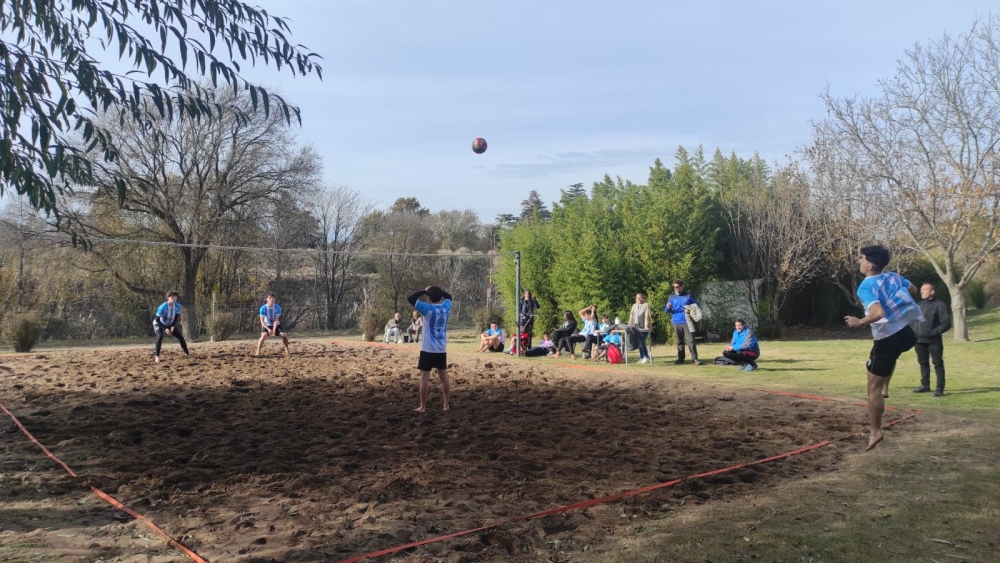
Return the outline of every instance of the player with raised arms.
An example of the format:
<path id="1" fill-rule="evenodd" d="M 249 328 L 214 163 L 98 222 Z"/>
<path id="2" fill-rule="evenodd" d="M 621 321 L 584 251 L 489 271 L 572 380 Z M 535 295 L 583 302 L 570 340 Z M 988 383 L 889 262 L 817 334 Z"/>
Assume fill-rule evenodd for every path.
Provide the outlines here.
<path id="1" fill-rule="evenodd" d="M 430 369 L 436 369 L 441 381 L 443 397 L 443 411 L 449 411 L 450 385 L 447 370 L 446 344 L 448 323 L 452 306 L 451 295 L 435 285 L 410 294 L 408 301 L 424 318 L 424 332 L 418 364 L 418 369 L 421 375 L 419 391 L 419 406 L 416 412 L 425 412 L 429 389 Z M 420 301 L 421 296 L 426 296 L 428 301 Z"/>

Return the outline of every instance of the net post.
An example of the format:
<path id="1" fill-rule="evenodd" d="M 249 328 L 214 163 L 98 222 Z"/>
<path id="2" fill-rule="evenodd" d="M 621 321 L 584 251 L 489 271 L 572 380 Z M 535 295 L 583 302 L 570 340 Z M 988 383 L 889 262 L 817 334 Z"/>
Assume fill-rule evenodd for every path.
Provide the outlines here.
<path id="1" fill-rule="evenodd" d="M 517 330 L 515 336 L 514 335 L 517 355 L 518 357 L 522 356 L 522 347 L 521 335 L 523 330 L 521 313 L 522 307 L 521 274 L 521 255 L 520 251 L 514 251 L 515 271 L 515 279 L 516 309 L 515 314 Z"/>

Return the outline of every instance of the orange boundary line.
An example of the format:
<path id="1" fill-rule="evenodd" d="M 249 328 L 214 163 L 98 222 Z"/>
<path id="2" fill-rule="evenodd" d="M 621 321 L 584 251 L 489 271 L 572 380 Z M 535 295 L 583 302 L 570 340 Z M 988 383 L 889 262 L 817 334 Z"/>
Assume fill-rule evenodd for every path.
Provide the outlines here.
<path id="1" fill-rule="evenodd" d="M 197 563 L 207 563 L 204 559 L 165 532 L 146 517 L 138 513 L 111 496 L 85 481 L 83 485 L 90 489 L 91 491 L 114 507 L 125 512 L 167 540 L 168 545 L 180 550 Z M 7 409 L 4 405 L 0 404 L 0 408 L 13 422 L 30 441 L 40 448 L 45 455 L 53 460 L 63 468 L 71 477 L 79 479 L 78 475 L 65 463 L 53 454 L 31 434 L 12 412 Z"/>
<path id="2" fill-rule="evenodd" d="M 560 507 L 459 532 L 427 539 L 342 560 L 338 563 L 356 563 L 364 559 L 386 555 L 427 544 L 483 531 L 505 525 L 539 518 L 550 515 L 588 507 L 651 491 L 676 485 L 684 481 L 711 476 L 750 466 L 766 463 L 813 450 L 831 444 L 832 440 L 828 440 L 795 450 L 766 458 L 711 471 L 697 474 L 599 498 Z"/>

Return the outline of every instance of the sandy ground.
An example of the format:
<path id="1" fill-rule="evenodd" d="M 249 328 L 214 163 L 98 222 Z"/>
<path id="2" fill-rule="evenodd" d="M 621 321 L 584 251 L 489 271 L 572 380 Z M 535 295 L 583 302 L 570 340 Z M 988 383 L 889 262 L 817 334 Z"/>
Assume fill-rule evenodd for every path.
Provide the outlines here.
<path id="1" fill-rule="evenodd" d="M 452 385 L 451 411 L 441 411 L 440 387 L 433 374 L 429 412 L 417 414 L 417 345 L 388 346 L 314 340 L 293 343 L 293 356 L 283 357 L 278 344 L 269 340 L 262 357 L 251 357 L 251 343 L 196 344 L 185 358 L 173 342 L 165 342 L 163 362 L 154 365 L 147 348 L 0 356 L 0 399 L 42 443 L 80 475 L 74 480 L 40 451 L 0 412 L 0 561 L 184 561 L 188 558 L 134 519 L 104 502 L 86 488 L 88 482 L 136 510 L 208 561 L 334 561 L 763 458 L 866 430 L 864 408 L 685 381 L 672 366 L 615 366 L 491 354 L 453 353 L 448 356 Z M 864 446 L 858 436 L 785 460 L 762 464 L 599 505 L 503 526 L 415 548 L 381 559 L 416 561 L 586 561 L 588 549 L 610 542 L 637 519 L 673 517 L 695 505 L 761 493 L 780 482 L 836 470 L 844 456 Z"/>

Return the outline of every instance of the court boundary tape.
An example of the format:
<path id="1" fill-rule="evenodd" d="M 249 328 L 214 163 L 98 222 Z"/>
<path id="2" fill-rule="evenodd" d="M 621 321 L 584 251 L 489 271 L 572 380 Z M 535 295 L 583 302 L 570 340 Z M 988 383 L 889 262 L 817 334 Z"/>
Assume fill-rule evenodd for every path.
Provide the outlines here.
<path id="1" fill-rule="evenodd" d="M 513 524 L 540 518 L 547 516 L 607 503 L 659 489 L 671 487 L 684 482 L 722 474 L 744 468 L 780 460 L 796 455 L 804 453 L 856 436 L 858 434 L 851 434 L 837 438 L 825 440 L 795 450 L 756 460 L 696 474 L 598 498 L 563 506 L 454 533 L 435 537 L 340 560 L 338 563 L 358 563 L 365 559 L 388 555 L 416 547 Z M 883 428 L 894 425 L 916 416 L 915 412 L 884 424 Z"/>
<path id="2" fill-rule="evenodd" d="M 787 458 L 798 454 L 805 453 L 858 435 L 851 434 L 838 438 L 825 440 L 817 443 L 784 453 L 748 462 L 667 481 L 623 492 L 559 507 L 450 534 L 434 537 L 341 560 L 337 563 L 357 563 L 367 558 L 374 558 L 441 541 L 552 515 L 602 504 L 663 488 L 668 488 L 686 481 L 708 477 Z M 883 428 L 895 425 L 916 416 L 918 412 L 912 412 L 904 416 L 884 424 Z"/>
<path id="3" fill-rule="evenodd" d="M 100 498 L 112 506 L 130 515 L 138 522 L 144 525 L 165 539 L 168 545 L 179 550 L 197 563 L 207 563 L 202 557 L 172 537 L 145 516 L 137 512 L 88 482 L 83 481 L 83 485 Z M 68 475 L 77 480 L 83 480 L 68 465 L 56 456 L 45 446 L 34 437 L 30 432 L 18 419 L 15 415 L 1 403 L 0 408 L 30 441 L 36 445 L 45 455 L 54 461 L 64 469 Z"/>

